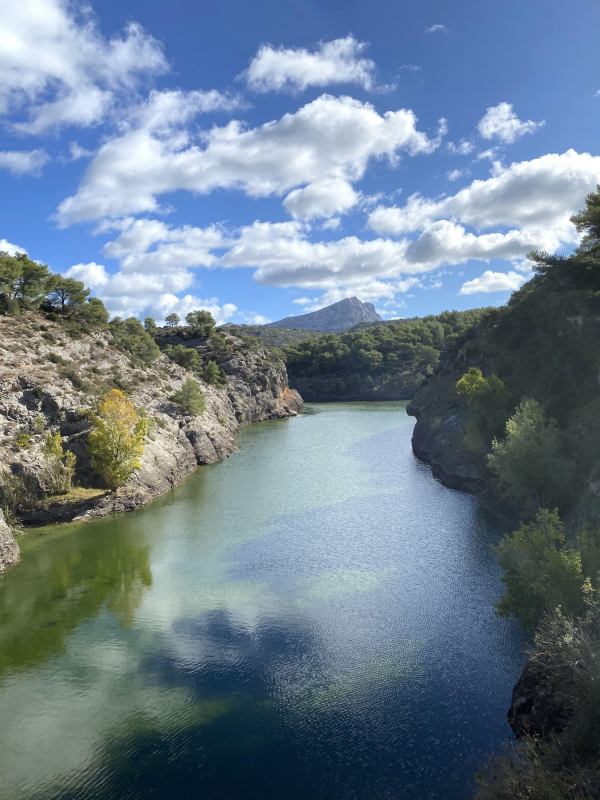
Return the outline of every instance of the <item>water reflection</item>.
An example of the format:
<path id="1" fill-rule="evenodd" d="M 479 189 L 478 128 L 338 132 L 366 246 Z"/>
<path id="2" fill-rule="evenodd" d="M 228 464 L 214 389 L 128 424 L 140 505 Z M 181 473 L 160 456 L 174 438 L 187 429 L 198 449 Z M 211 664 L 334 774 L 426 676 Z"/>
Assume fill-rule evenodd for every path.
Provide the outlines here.
<path id="1" fill-rule="evenodd" d="M 140 512 L 90 524 L 26 544 L 24 565 L 0 581 L 0 651 L 5 672 L 0 684 L 0 769 L 6 800 L 132 798 L 384 798 L 461 800 L 469 795 L 471 777 L 484 757 L 509 735 L 504 712 L 521 660 L 519 631 L 492 613 L 500 584 L 489 546 L 497 534 L 473 499 L 444 488 L 411 456 L 411 422 L 397 404 L 321 406 L 309 417 L 246 429 L 241 451 L 228 462 L 204 469 L 172 494 Z"/>
<path id="2" fill-rule="evenodd" d="M 5 670 L 31 667 L 53 656 L 64 652 L 66 637 L 85 620 L 95 616 L 103 606 L 109 609 L 124 627 L 130 627 L 144 592 L 152 585 L 149 547 L 138 539 L 132 531 L 120 530 L 118 535 L 111 534 L 107 527 L 105 536 L 86 535 L 85 529 L 71 536 L 49 535 L 52 540 L 46 547 L 25 548 L 23 563 L 0 583 L 0 677 Z"/>

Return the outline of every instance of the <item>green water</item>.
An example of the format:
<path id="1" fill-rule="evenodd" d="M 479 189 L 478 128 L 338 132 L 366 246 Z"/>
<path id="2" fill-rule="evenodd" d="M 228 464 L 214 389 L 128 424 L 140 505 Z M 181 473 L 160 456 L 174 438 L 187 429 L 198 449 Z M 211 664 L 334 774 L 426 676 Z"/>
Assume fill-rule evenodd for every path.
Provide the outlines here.
<path id="1" fill-rule="evenodd" d="M 409 445 L 413 423 L 400 403 L 315 405 L 304 417 L 245 428 L 238 453 L 222 464 L 201 469 L 172 493 L 138 512 L 83 524 L 45 528 L 22 538 L 22 565 L 0 578 L 0 797 L 4 800 L 35 798 L 415 798 L 468 798 L 474 772 L 488 754 L 510 736 L 504 714 L 521 662 L 522 640 L 516 627 L 495 617 L 492 606 L 499 593 L 498 573 L 489 546 L 498 535 L 473 498 L 443 488 L 413 456 Z"/>

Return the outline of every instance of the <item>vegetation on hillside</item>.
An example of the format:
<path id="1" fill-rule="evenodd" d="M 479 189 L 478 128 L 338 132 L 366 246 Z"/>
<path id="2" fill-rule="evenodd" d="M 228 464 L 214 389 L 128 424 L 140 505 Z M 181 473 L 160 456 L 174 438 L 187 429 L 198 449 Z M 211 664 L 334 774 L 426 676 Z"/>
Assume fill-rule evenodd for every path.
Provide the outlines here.
<path id="1" fill-rule="evenodd" d="M 479 320 L 483 311 L 477 309 L 463 312 L 445 312 L 436 316 L 393 321 L 360 327 L 341 334 L 327 334 L 285 347 L 284 352 L 290 382 L 306 400 L 393 399 L 409 399 L 427 377 L 432 375 L 439 361 L 441 351 L 456 337 Z"/>
<path id="2" fill-rule="evenodd" d="M 586 209 L 572 218 L 583 237 L 580 245 L 571 256 L 532 254 L 536 276 L 512 297 L 507 307 L 487 312 L 473 329 L 457 339 L 443 357 L 441 372 L 460 374 L 454 388 L 466 422 L 464 447 L 473 449 L 487 464 L 487 492 L 521 524 L 501 541 L 496 551 L 504 573 L 505 592 L 499 604 L 500 613 L 516 615 L 537 635 L 530 665 L 547 701 L 561 707 L 553 728 L 539 736 L 527 730 L 516 752 L 494 761 L 481 781 L 479 800 L 522 797 L 542 800 L 600 797 L 600 697 L 596 698 L 600 672 L 600 483 L 600 440 L 598 378 L 600 371 L 600 189 L 587 198 Z"/>
<path id="3" fill-rule="evenodd" d="M 92 428 L 88 437 L 88 448 L 93 466 L 101 476 L 108 488 L 115 489 L 123 485 L 136 469 L 139 469 L 144 449 L 144 441 L 148 431 L 148 421 L 143 412 L 138 411 L 122 390 L 112 388 L 99 403 L 96 413 L 92 418 Z"/>

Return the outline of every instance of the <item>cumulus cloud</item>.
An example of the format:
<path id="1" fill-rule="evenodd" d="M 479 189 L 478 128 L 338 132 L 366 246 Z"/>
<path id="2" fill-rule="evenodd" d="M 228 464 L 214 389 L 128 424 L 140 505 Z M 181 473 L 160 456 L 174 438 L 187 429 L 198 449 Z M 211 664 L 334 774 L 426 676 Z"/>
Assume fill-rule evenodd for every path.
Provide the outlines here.
<path id="1" fill-rule="evenodd" d="M 448 29 L 446 25 L 437 23 L 430 27 L 425 29 L 425 35 L 436 34 L 444 34 L 444 35 L 448 33 Z"/>
<path id="2" fill-rule="evenodd" d="M 498 167 L 492 176 L 485 180 L 476 180 L 455 194 L 434 201 L 414 194 L 403 207 L 378 207 L 371 212 L 368 222 L 371 228 L 381 234 L 400 235 L 415 231 L 422 231 L 436 221 L 443 220 L 470 226 L 477 230 L 513 228 L 519 232 L 524 245 L 552 250 L 577 241 L 577 233 L 568 218 L 584 203 L 586 194 L 593 190 L 600 181 L 600 157 L 569 150 L 562 154 L 548 154 L 535 159 L 514 163 L 506 167 Z M 509 234 L 503 233 L 504 241 Z"/>
<path id="3" fill-rule="evenodd" d="M 37 134 L 62 125 L 90 126 L 99 122 L 117 97 L 134 89 L 142 77 L 166 71 L 167 67 L 161 46 L 136 23 L 130 23 L 121 34 L 108 39 L 102 35 L 88 7 L 79 13 L 74 5 L 58 0 L 20 0 L 20 2 L 3 4 L 0 55 L 0 115 L 22 116 L 14 125 L 22 133 Z"/>
<path id="4" fill-rule="evenodd" d="M 473 142 L 468 139 L 463 138 L 456 142 L 448 142 L 446 146 L 448 152 L 454 155 L 464 155 L 462 156 L 470 155 L 473 151 L 475 146 Z"/>
<path id="5" fill-rule="evenodd" d="M 196 111 L 184 93 L 169 111 L 157 117 L 151 110 L 139 113 L 137 124 L 103 145 L 90 164 L 77 193 L 60 204 L 57 217 L 60 224 L 155 211 L 159 209 L 158 196 L 178 190 L 206 193 L 218 188 L 238 189 L 256 197 L 283 194 L 302 186 L 332 178 L 353 181 L 362 178 L 370 159 L 387 158 L 394 162 L 403 151 L 411 155 L 433 152 L 438 146 L 445 129 L 443 122 L 436 137 L 431 138 L 417 129 L 415 113 L 406 109 L 379 114 L 372 105 L 351 98 L 323 95 L 292 113 L 255 128 L 246 128 L 238 121 L 204 131 L 198 140 L 193 138 L 184 125 Z M 149 104 L 154 107 L 162 98 L 163 93 L 155 93 Z"/>
<path id="6" fill-rule="evenodd" d="M 320 181 L 316 181 L 303 188 L 294 190 L 285 198 L 283 205 L 294 217 L 302 219 L 311 219 L 319 217 L 330 217 L 347 212 L 356 205 L 359 199 L 359 195 L 348 181 L 340 178 L 331 178 Z"/>
<path id="7" fill-rule="evenodd" d="M 14 256 L 18 253 L 27 253 L 27 250 L 19 245 L 15 245 L 4 238 L 0 238 L 0 252 L 4 252 Z"/>
<path id="8" fill-rule="evenodd" d="M 0 151 L 0 169 L 4 169 L 17 176 L 28 174 L 35 176 L 39 176 L 49 159 L 48 153 L 41 149 L 36 149 L 27 151 Z"/>
<path id="9" fill-rule="evenodd" d="M 481 275 L 474 279 L 464 282 L 460 289 L 459 294 L 467 295 L 505 291 L 511 292 L 520 288 L 527 279 L 524 275 L 511 271 L 506 273 L 487 270 Z"/>
<path id="10" fill-rule="evenodd" d="M 454 182 L 462 177 L 468 176 L 470 173 L 468 169 L 454 169 L 446 173 L 446 177 L 452 182 Z"/>
<path id="11" fill-rule="evenodd" d="M 514 112 L 512 104 L 504 101 L 495 106 L 488 107 L 485 114 L 480 120 L 477 127 L 480 134 L 484 139 L 498 139 L 504 143 L 508 144 L 513 142 L 524 135 L 533 133 L 545 124 L 544 120 L 537 122 L 531 120 L 521 121 Z"/>
<path id="12" fill-rule="evenodd" d="M 300 91 L 312 86 L 322 87 L 333 84 L 356 84 L 367 90 L 373 89 L 375 64 L 363 55 L 368 44 L 356 40 L 353 35 L 325 42 L 321 42 L 316 50 L 276 48 L 269 44 L 261 46 L 245 73 L 248 86 L 256 92 L 281 91 Z"/>

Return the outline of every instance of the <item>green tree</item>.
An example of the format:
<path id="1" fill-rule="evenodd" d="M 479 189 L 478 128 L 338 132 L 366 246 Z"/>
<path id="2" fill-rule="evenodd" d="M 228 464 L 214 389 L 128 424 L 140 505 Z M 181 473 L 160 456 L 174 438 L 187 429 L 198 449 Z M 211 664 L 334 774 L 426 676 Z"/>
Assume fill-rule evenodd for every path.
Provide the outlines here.
<path id="1" fill-rule="evenodd" d="M 198 382 L 192 379 L 186 379 L 183 384 L 180 390 L 173 395 L 172 400 L 179 405 L 190 415 L 197 416 L 203 413 L 205 409 L 205 399 Z"/>
<path id="2" fill-rule="evenodd" d="M 473 413 L 480 431 L 488 441 L 492 436 L 500 431 L 506 420 L 508 399 L 503 381 L 494 374 L 485 377 L 479 368 L 472 367 L 456 382 L 456 392 L 466 403 Z"/>
<path id="3" fill-rule="evenodd" d="M 92 427 L 88 437 L 88 447 L 93 467 L 100 475 L 109 488 L 115 489 L 124 484 L 140 465 L 144 449 L 144 443 L 148 430 L 148 420 L 133 404 L 120 389 L 112 389 L 103 397 L 92 420 Z"/>
<path id="4" fill-rule="evenodd" d="M 1 251 L 0 256 L 0 294 L 1 308 L 6 314 L 21 308 L 37 308 L 46 296 L 50 275 L 47 267 L 28 258 L 26 254 L 18 254 L 13 256 Z"/>
<path id="5" fill-rule="evenodd" d="M 158 332 L 158 328 L 156 322 L 152 317 L 149 316 L 144 319 L 144 323 L 143 323 L 145 331 L 154 338 L 155 338 Z"/>
<path id="6" fill-rule="evenodd" d="M 573 460 L 568 456 L 568 441 L 554 419 L 548 419 L 542 406 L 536 400 L 524 399 L 507 422 L 505 438 L 500 441 L 494 440 L 488 459 L 488 465 L 495 479 L 495 485 L 500 495 L 526 516 L 532 516 L 539 508 L 556 506 L 561 509 L 566 507 L 572 495 L 575 468 Z"/>
<path id="7" fill-rule="evenodd" d="M 180 321 L 180 317 L 176 313 L 172 313 L 167 315 L 165 319 L 166 326 L 170 328 L 175 328 L 179 326 Z"/>
<path id="8" fill-rule="evenodd" d="M 534 521 L 523 525 L 512 534 L 504 536 L 496 549 L 498 560 L 504 572 L 503 580 L 505 593 L 498 605 L 499 614 L 518 616 L 529 629 L 534 629 L 545 614 L 560 606 L 569 614 L 580 614 L 584 607 L 583 585 L 584 581 L 581 558 L 578 552 L 567 547 L 564 527 L 556 511 L 540 509 Z"/>
<path id="9" fill-rule="evenodd" d="M 600 257 L 600 185 L 595 191 L 587 195 L 585 209 L 573 215 L 571 219 L 576 228 L 583 236 L 577 252 L 580 255 L 586 255 L 596 257 Z"/>
<path id="10" fill-rule="evenodd" d="M 186 369 L 195 372 L 200 372 L 202 365 L 201 357 L 196 349 L 180 345 L 169 345 L 164 350 L 165 355 L 171 360 Z"/>
<path id="11" fill-rule="evenodd" d="M 86 301 L 89 291 L 82 282 L 72 278 L 68 278 L 60 275 L 52 275 L 48 283 L 48 299 L 52 306 L 64 315 L 74 310 L 78 310 Z"/>
<path id="12" fill-rule="evenodd" d="M 202 371 L 202 376 L 206 383 L 210 385 L 219 386 L 225 383 L 225 377 L 219 365 L 213 360 L 209 360 L 204 367 Z"/>
<path id="13" fill-rule="evenodd" d="M 212 315 L 207 310 L 196 310 L 186 314 L 186 322 L 192 335 L 199 336 L 208 337 L 213 329 L 215 328 L 215 321 Z"/>
<path id="14" fill-rule="evenodd" d="M 149 365 L 159 356 L 160 350 L 151 335 L 147 332 L 139 321 L 133 317 L 123 320 L 117 317 L 110 322 L 110 329 L 114 344 L 130 355 L 132 362 L 136 365 Z"/>
<path id="15" fill-rule="evenodd" d="M 93 326 L 104 326 L 108 323 L 109 315 L 107 310 L 102 300 L 91 296 L 85 303 L 78 308 L 78 313 L 84 321 Z"/>
<path id="16" fill-rule="evenodd" d="M 66 494 L 71 491 L 76 464 L 76 458 L 74 453 L 70 451 L 64 451 L 62 444 L 62 439 L 59 432 L 48 434 L 44 448 L 44 453 L 46 457 L 46 468 L 44 474 L 45 492 L 50 495 Z"/>

